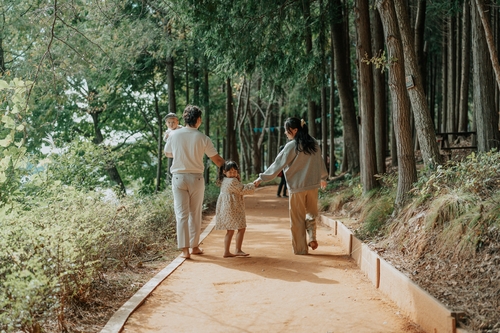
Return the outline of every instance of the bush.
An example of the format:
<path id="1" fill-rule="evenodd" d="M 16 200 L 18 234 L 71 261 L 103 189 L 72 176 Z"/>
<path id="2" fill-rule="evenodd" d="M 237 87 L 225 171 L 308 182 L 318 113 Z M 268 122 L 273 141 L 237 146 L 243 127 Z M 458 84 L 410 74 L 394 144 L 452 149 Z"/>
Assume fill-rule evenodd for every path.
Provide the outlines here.
<path id="1" fill-rule="evenodd" d="M 168 191 L 155 196 L 136 198 L 121 198 L 118 204 L 104 201 L 98 194 L 80 192 L 71 187 L 64 187 L 48 196 L 29 203 L 30 210 L 23 209 L 26 205 L 14 207 L 0 222 L 0 278 L 3 282 L 0 292 L 0 330 L 8 332 L 21 330 L 26 331 L 35 331 L 52 321 L 57 321 L 61 330 L 64 326 L 64 314 L 69 301 L 76 299 L 83 299 L 87 296 L 92 282 L 101 276 L 107 267 L 114 266 L 118 263 L 126 265 L 129 260 L 152 244 L 171 243 L 175 238 L 175 223 L 172 197 Z M 5 208 L 0 214 L 7 212 Z"/>

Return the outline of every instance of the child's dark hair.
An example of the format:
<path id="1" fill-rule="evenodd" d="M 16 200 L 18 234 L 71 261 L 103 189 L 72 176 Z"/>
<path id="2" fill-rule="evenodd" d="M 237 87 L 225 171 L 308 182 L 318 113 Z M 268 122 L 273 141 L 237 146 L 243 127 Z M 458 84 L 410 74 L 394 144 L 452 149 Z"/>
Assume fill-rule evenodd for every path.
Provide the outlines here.
<path id="1" fill-rule="evenodd" d="M 217 178 L 216 183 L 217 186 L 221 186 L 222 182 L 225 177 L 225 176 L 224 172 L 228 172 L 232 169 L 238 170 L 236 171 L 240 172 L 238 164 L 234 161 L 230 160 L 227 160 L 219 169 L 219 173 Z"/>
<path id="2" fill-rule="evenodd" d="M 285 128 L 288 133 L 293 129 L 297 129 L 297 132 L 294 138 L 296 145 L 296 151 L 302 151 L 306 154 L 310 155 L 318 150 L 318 145 L 315 139 L 309 135 L 307 126 L 304 121 L 294 117 L 292 117 L 285 120 Z"/>

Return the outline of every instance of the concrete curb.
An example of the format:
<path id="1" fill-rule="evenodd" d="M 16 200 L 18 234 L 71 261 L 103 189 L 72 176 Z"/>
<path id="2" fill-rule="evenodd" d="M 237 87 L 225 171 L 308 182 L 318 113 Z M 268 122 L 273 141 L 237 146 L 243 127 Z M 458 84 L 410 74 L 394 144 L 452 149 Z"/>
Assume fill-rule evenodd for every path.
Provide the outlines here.
<path id="1" fill-rule="evenodd" d="M 374 285 L 392 300 L 408 318 L 417 324 L 427 332 L 438 333 L 467 333 L 467 331 L 456 327 L 455 313 L 447 308 L 431 295 L 417 285 L 405 275 L 399 271 L 373 251 L 365 244 L 355 237 L 349 229 L 340 221 L 331 219 L 325 216 L 321 216 L 321 222 L 334 230 L 336 235 L 341 241 L 346 252 L 354 259 L 356 263 Z"/>
<path id="2" fill-rule="evenodd" d="M 156 288 L 160 283 L 164 280 L 179 266 L 184 262 L 185 258 L 182 258 L 180 255 L 175 259 L 166 267 L 158 273 L 139 290 L 123 305 L 117 310 L 100 332 L 103 333 L 119 333 L 122 329 L 130 315 L 137 309 Z M 215 216 L 200 236 L 200 243 L 204 240 L 212 230 L 215 224 Z"/>

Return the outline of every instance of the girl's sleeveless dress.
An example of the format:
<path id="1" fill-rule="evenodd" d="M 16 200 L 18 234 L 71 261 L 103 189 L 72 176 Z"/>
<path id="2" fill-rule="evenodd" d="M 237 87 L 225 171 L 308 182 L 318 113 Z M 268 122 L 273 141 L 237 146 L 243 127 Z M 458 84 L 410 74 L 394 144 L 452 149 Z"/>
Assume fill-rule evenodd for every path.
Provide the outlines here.
<path id="1" fill-rule="evenodd" d="M 247 194 L 253 194 L 255 190 L 255 185 L 251 183 L 243 185 L 237 178 L 224 178 L 221 185 L 220 194 L 217 201 L 216 212 L 216 217 L 215 230 L 236 230 L 246 228 L 245 208 L 244 203 L 243 196 Z"/>

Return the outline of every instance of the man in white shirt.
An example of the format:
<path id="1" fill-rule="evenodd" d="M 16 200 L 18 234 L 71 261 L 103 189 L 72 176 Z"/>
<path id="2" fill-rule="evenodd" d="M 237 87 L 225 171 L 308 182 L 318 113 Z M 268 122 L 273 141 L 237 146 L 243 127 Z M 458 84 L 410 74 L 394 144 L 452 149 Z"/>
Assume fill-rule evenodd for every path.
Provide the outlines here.
<path id="1" fill-rule="evenodd" d="M 188 105 L 183 112 L 185 127 L 170 132 L 164 150 L 167 157 L 174 158 L 170 171 L 172 175 L 172 188 L 174 199 L 174 210 L 176 215 L 178 248 L 182 250 L 182 258 L 190 258 L 190 254 L 202 254 L 203 250 L 199 246 L 199 240 L 201 231 L 202 213 L 205 185 L 203 176 L 204 168 L 203 158 L 205 154 L 219 167 L 223 165 L 225 161 L 218 153 L 209 137 L 198 130 L 202 121 L 202 112 L 198 106 Z"/>

